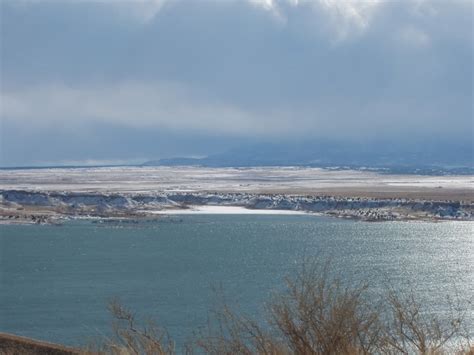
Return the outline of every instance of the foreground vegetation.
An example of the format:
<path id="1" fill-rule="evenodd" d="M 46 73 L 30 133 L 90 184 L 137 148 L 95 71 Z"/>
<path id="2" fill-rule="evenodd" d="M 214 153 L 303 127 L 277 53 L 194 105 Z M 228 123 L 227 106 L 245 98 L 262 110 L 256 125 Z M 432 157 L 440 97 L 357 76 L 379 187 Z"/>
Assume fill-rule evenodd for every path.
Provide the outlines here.
<path id="1" fill-rule="evenodd" d="M 297 354 L 474 354 L 474 348 L 470 340 L 471 330 L 465 316 L 466 308 L 449 301 L 450 317 L 441 319 L 426 311 L 421 303 L 411 294 L 403 295 L 391 289 L 376 302 L 366 284 L 349 285 L 331 274 L 329 265 L 316 265 L 306 266 L 293 278 L 286 279 L 287 287 L 285 291 L 275 296 L 267 305 L 267 319 L 263 321 L 240 315 L 225 305 L 215 312 L 205 330 L 200 330 L 184 349 L 185 353 L 226 354 L 272 354 L 276 355 Z M 137 325 L 134 314 L 115 300 L 108 306 L 114 318 L 115 336 L 93 351 L 105 354 L 174 354 L 176 350 L 173 340 L 169 337 L 165 329 L 151 323 L 141 327 Z"/>

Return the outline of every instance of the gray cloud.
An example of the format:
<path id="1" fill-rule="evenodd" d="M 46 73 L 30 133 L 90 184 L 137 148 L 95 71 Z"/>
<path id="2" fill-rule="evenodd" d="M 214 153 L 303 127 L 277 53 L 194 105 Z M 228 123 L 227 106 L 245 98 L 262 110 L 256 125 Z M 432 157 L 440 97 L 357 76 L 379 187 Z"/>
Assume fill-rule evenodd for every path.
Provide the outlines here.
<path id="1" fill-rule="evenodd" d="M 408 138 L 442 136 L 454 140 L 471 140 L 473 111 L 472 102 L 472 1 L 328 1 L 280 0 L 218 1 L 150 0 L 121 2 L 109 1 L 7 1 L 2 2 L 1 119 L 16 127 L 16 132 L 60 125 L 117 125 L 138 129 L 159 129 L 234 137 L 271 139 L 337 137 L 357 139 L 375 137 Z"/>

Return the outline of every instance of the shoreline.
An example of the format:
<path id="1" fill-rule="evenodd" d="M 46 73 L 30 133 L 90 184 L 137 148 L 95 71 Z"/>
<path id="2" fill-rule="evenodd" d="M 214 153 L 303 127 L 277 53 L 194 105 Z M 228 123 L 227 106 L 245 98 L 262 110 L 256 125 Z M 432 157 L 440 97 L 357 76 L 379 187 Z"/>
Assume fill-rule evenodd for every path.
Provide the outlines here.
<path id="1" fill-rule="evenodd" d="M 42 191 L 9 190 L 4 191 L 0 190 L 0 224 L 56 224 L 65 219 L 74 218 L 104 218 L 144 220 L 157 219 L 165 215 L 216 214 L 270 214 L 291 215 L 296 214 L 317 215 L 374 222 L 419 220 L 428 221 L 474 221 L 474 203 L 454 201 L 434 201 L 419 199 L 391 199 L 327 196 L 233 193 L 195 193 L 191 192 L 171 193 L 143 193 L 139 194 L 115 193 L 46 192 Z"/>
<path id="2" fill-rule="evenodd" d="M 338 171 L 316 168 L 265 167 L 241 169 L 232 168 L 176 167 L 119 167 L 115 168 L 52 169 L 36 170 L 0 170 L 0 224 L 33 223 L 56 223 L 62 219 L 79 217 L 131 219 L 141 220 L 159 218 L 165 214 L 192 214 L 194 209 L 206 214 L 217 213 L 213 209 L 220 208 L 221 213 L 234 214 L 284 214 L 303 213 L 367 221 L 418 220 L 434 221 L 445 220 L 463 220 L 474 221 L 474 176 L 441 176 L 395 175 L 349 170 Z"/>

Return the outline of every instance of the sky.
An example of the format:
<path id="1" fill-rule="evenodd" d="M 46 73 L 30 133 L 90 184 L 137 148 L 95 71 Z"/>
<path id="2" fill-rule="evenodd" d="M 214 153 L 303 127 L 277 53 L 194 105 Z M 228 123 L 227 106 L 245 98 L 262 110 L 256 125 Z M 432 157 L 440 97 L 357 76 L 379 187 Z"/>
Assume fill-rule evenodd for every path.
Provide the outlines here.
<path id="1" fill-rule="evenodd" d="M 400 143 L 432 141 L 453 142 L 473 142 L 473 1 L 379 0 L 107 0 L 1 0 L 0 153 L 0 166 L 72 164 L 110 164 L 133 163 L 173 156 L 202 156 L 257 142 L 292 142 L 326 140 L 360 142 L 375 140 Z"/>

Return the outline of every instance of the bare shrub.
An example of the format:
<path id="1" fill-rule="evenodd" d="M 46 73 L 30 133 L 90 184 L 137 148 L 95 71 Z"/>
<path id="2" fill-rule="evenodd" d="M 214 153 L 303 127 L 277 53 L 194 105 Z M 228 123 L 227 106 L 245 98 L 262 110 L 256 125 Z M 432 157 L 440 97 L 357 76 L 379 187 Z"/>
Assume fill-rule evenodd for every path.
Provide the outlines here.
<path id="1" fill-rule="evenodd" d="M 294 278 L 287 279 L 287 292 L 277 297 L 270 306 L 271 323 L 278 329 L 291 353 L 304 354 L 337 354 L 370 353 L 377 344 L 380 334 L 379 314 L 377 309 L 372 309 L 364 299 L 367 289 L 367 285 L 351 286 L 344 285 L 340 279 L 331 276 L 328 263 L 323 267 L 313 264 L 309 266 L 304 266 L 302 271 Z"/>
<path id="2" fill-rule="evenodd" d="M 174 343 L 170 338 L 165 330 L 159 327 L 152 321 L 148 321 L 147 324 L 141 327 L 137 326 L 135 316 L 130 310 L 125 307 L 117 300 L 113 300 L 109 302 L 108 309 L 114 319 L 112 327 L 114 332 L 114 337 L 106 341 L 100 348 L 95 351 L 88 351 L 88 353 L 123 355 L 139 354 L 154 355 L 168 355 L 175 354 L 175 348 Z"/>
<path id="3" fill-rule="evenodd" d="M 388 319 L 384 327 L 384 335 L 383 339 L 385 346 L 381 348 L 385 353 L 408 354 L 443 354 L 447 352 L 446 348 L 458 347 L 460 353 L 468 353 L 472 352 L 469 339 L 469 330 L 465 329 L 464 316 L 464 312 L 458 305 L 456 308 L 448 298 L 447 301 L 450 311 L 450 315 L 448 319 L 443 321 L 429 312 L 425 310 L 422 303 L 415 299 L 413 292 L 403 297 L 401 293 L 390 289 L 386 298 L 388 310 L 386 312 Z"/>
<path id="4" fill-rule="evenodd" d="M 445 354 L 450 353 L 471 354 L 473 350 L 469 342 L 469 331 L 463 332 L 464 319 L 462 309 L 453 309 L 449 319 L 444 322 L 424 310 L 421 304 L 416 301 L 412 291 L 407 298 L 401 298 L 394 290 L 374 301 L 374 295 L 368 293 L 368 284 L 354 285 L 343 281 L 332 274 L 329 263 L 323 264 L 311 263 L 304 265 L 301 271 L 295 276 L 286 280 L 287 286 L 286 291 L 276 295 L 267 307 L 268 318 L 266 323 L 262 325 L 247 317 L 240 316 L 225 306 L 215 316 L 206 336 L 201 333 L 196 343 L 197 348 L 209 354 L 397 354 Z"/>
<path id="5" fill-rule="evenodd" d="M 248 355 L 253 354 L 277 355 L 298 354 L 348 354 L 467 354 L 474 355 L 474 350 L 469 341 L 469 329 L 464 320 L 464 315 L 459 305 L 451 308 L 451 313 L 446 321 L 442 321 L 423 309 L 423 305 L 415 299 L 413 292 L 404 297 L 392 290 L 377 300 L 369 293 L 367 284 L 350 284 L 331 274 L 329 263 L 323 264 L 307 263 L 295 276 L 286 280 L 286 290 L 274 296 L 266 307 L 267 313 L 266 319 L 259 321 L 231 310 L 226 302 L 213 313 L 208 325 L 197 333 L 194 341 L 185 348 L 186 353 L 203 353 L 215 355 L 238 354 Z M 174 345 L 164 330 L 153 325 L 137 329 L 134 314 L 116 302 L 112 302 L 109 308 L 115 319 L 114 327 L 116 339 L 107 342 L 101 352 L 113 354 L 175 354 Z"/>
<path id="6" fill-rule="evenodd" d="M 372 309 L 364 299 L 367 286 L 363 285 L 349 287 L 344 285 L 339 279 L 331 276 L 328 263 L 323 266 L 318 264 L 306 264 L 296 277 L 286 279 L 287 287 L 286 292 L 276 295 L 267 307 L 268 317 L 266 324 L 262 326 L 250 319 L 239 316 L 225 307 L 213 320 L 219 325 L 206 337 L 201 336 L 196 343 L 199 348 L 210 354 L 357 354 L 370 353 L 375 349 L 380 338 L 381 330 L 377 308 Z"/>
<path id="7" fill-rule="evenodd" d="M 213 317 L 207 329 L 207 333 L 199 332 L 195 343 L 188 347 L 189 353 L 194 351 L 193 345 L 206 354 L 218 355 L 245 354 L 288 354 L 286 347 L 270 334 L 265 328 L 261 326 L 253 319 L 238 314 L 232 311 L 229 307 L 224 305 L 219 311 L 214 312 Z"/>

